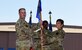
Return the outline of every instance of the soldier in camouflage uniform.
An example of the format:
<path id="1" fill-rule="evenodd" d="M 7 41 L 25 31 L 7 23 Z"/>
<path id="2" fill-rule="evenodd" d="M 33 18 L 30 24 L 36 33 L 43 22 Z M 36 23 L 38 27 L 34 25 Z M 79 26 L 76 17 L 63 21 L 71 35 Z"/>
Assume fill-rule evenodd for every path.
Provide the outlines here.
<path id="1" fill-rule="evenodd" d="M 64 50 L 63 47 L 64 38 L 65 34 L 64 29 L 63 31 L 64 21 L 62 19 L 58 19 L 56 22 L 56 26 L 58 30 L 57 30 L 53 32 L 53 37 L 51 41 L 53 41 L 51 43 L 51 47 L 52 49 L 50 50 Z"/>
<path id="2" fill-rule="evenodd" d="M 19 18 L 17 22 L 16 23 L 15 27 L 17 34 L 16 32 L 17 37 L 16 42 L 16 50 L 29 50 L 31 46 L 32 41 L 31 43 L 32 33 L 32 29 L 31 31 L 30 27 L 25 20 L 26 15 L 26 11 L 25 8 L 20 8 L 19 11 Z"/>
<path id="3" fill-rule="evenodd" d="M 45 19 L 45 22 L 44 20 L 42 24 L 43 26 L 43 30 L 42 28 L 43 36 L 44 40 L 43 38 L 44 43 L 43 41 L 44 44 L 43 47 L 44 50 L 51 50 L 50 47 L 49 41 L 51 37 L 52 37 L 50 33 L 52 32 L 49 30 L 48 29 L 48 23 Z M 41 50 L 41 39 L 40 38 L 41 34 L 41 30 L 37 31 L 39 32 L 35 32 L 37 33 L 33 35 L 36 36 L 34 38 L 35 49 L 36 48 L 35 50 Z"/>

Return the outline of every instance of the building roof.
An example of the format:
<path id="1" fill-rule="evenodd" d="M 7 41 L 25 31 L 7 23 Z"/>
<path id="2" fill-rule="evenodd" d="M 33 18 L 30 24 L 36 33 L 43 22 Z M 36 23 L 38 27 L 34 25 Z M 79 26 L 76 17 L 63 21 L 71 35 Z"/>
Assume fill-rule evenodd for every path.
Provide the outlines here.
<path id="1" fill-rule="evenodd" d="M 82 26 L 77 26 L 69 25 L 65 25 L 63 29 L 66 33 L 82 33 Z M 6 23 L 5 21 L 4 23 L 0 23 L 0 31 L 12 31 L 10 32 L 14 31 L 15 33 L 15 22 L 8 22 Z M 53 31 L 57 30 L 54 24 L 53 27 Z M 32 23 L 35 24 L 37 23 Z"/>

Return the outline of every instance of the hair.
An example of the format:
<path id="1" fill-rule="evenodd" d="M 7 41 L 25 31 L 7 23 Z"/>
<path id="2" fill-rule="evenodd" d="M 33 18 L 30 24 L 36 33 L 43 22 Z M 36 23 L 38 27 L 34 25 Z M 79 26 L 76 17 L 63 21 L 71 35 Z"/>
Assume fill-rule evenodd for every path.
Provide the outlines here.
<path id="1" fill-rule="evenodd" d="M 46 23 L 48 24 L 48 21 L 46 20 L 45 19 L 42 23 L 43 26 L 45 22 Z"/>
<path id="2" fill-rule="evenodd" d="M 24 8 L 20 8 L 19 11 L 20 14 L 20 10 L 27 10 Z"/>
<path id="3" fill-rule="evenodd" d="M 57 19 L 56 23 L 57 22 L 59 21 L 62 25 L 63 24 L 64 26 L 64 21 L 61 19 Z"/>

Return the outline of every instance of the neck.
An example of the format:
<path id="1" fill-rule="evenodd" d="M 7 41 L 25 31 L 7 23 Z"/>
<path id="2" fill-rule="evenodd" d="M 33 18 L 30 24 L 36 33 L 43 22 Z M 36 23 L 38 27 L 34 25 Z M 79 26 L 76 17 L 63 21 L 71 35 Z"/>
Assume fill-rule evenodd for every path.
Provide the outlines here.
<path id="1" fill-rule="evenodd" d="M 49 28 L 43 28 L 47 30 Z"/>
<path id="2" fill-rule="evenodd" d="M 20 18 L 18 19 L 25 20 L 24 18 Z"/>
<path id="3" fill-rule="evenodd" d="M 63 28 L 59 29 L 57 30 L 62 30 Z"/>

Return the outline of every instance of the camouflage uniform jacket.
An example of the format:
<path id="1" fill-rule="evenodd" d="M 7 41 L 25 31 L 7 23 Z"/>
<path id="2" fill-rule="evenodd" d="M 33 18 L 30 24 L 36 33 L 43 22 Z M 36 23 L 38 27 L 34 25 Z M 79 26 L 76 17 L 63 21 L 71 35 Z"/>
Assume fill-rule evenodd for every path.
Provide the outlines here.
<path id="1" fill-rule="evenodd" d="M 49 43 L 50 37 L 51 39 L 51 34 L 50 30 L 43 29 L 45 30 L 43 30 L 44 42 L 44 50 L 50 50 Z M 34 33 L 34 42 L 36 49 L 34 50 L 41 50 L 41 41 L 40 37 L 41 35 L 41 31 L 38 31 L 38 33 L 37 31 L 35 35 Z"/>
<path id="2" fill-rule="evenodd" d="M 31 46 L 31 42 L 32 44 L 31 40 L 33 33 L 32 34 L 32 29 L 30 29 L 30 28 L 26 21 L 22 19 L 19 19 L 16 23 L 15 27 L 16 31 L 17 38 L 16 41 L 16 49 L 19 50 L 25 50 L 23 49 L 28 50 L 29 50 Z"/>
<path id="3" fill-rule="evenodd" d="M 53 37 L 51 40 L 51 50 L 63 50 L 63 45 L 65 33 L 64 30 L 60 29 L 62 30 L 57 30 L 52 33 L 53 34 L 52 38 Z"/>

